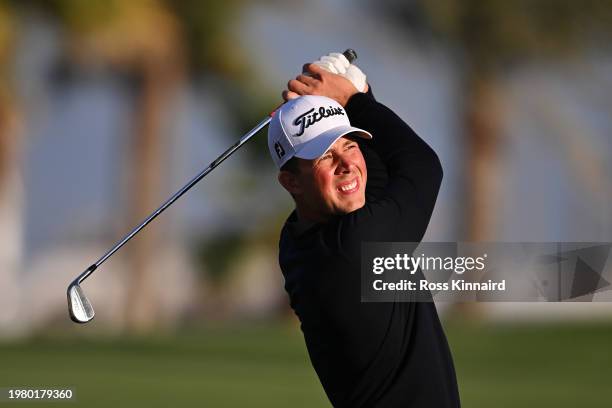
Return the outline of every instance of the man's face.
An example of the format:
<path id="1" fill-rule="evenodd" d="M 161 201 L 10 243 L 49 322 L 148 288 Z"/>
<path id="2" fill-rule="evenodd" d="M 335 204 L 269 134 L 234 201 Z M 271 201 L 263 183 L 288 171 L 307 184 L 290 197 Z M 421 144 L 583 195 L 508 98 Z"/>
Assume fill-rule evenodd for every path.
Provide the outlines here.
<path id="1" fill-rule="evenodd" d="M 299 160 L 299 172 L 295 176 L 300 191 L 294 195 L 298 201 L 298 209 L 301 214 L 313 220 L 325 220 L 332 215 L 349 213 L 363 207 L 365 203 L 365 189 L 367 178 L 367 171 L 365 161 L 358 144 L 351 138 L 346 136 L 337 140 L 323 156 L 314 160 Z"/>

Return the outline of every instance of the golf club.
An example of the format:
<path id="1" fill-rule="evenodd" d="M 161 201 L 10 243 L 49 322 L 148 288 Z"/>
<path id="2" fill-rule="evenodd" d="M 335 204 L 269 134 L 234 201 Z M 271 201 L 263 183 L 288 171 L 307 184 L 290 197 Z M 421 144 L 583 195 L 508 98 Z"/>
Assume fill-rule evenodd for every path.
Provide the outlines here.
<path id="1" fill-rule="evenodd" d="M 73 321 L 77 323 L 86 323 L 90 321 L 94 318 L 95 314 L 94 310 L 90 302 L 84 293 L 80 285 L 86 279 L 102 264 L 153 220 L 202 179 L 249 140 L 262 129 L 270 123 L 276 109 L 218 157 L 207 167 L 194 177 L 184 186 L 167 200 L 141 223 L 119 241 L 107 252 L 98 260 L 73 280 L 69 285 L 67 290 L 68 306 L 70 316 Z M 351 49 L 347 49 L 343 54 L 351 64 L 357 57 L 356 52 Z"/>

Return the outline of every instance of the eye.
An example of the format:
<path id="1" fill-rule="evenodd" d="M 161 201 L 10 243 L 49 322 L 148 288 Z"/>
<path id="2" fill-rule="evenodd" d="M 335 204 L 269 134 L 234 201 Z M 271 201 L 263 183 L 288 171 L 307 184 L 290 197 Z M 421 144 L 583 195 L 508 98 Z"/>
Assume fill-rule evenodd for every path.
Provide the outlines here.
<path id="1" fill-rule="evenodd" d="M 319 158 L 320 159 L 316 162 L 321 162 L 325 160 L 331 159 L 332 158 L 332 154 L 330 153 L 326 153 L 326 154 Z"/>
<path id="2" fill-rule="evenodd" d="M 353 144 L 350 144 L 346 146 L 346 150 L 352 149 L 357 147 L 357 144 L 355 143 L 351 143 Z"/>

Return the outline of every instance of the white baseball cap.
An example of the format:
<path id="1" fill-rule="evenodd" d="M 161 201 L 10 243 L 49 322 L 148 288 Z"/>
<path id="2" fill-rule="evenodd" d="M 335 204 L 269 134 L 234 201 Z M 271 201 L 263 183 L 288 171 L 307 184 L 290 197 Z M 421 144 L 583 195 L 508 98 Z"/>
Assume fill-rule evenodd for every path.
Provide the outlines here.
<path id="1" fill-rule="evenodd" d="M 364 139 L 371 139 L 372 135 L 367 131 L 351 126 L 346 112 L 341 105 L 334 100 L 323 96 L 306 95 L 290 100 L 279 108 L 274 114 L 269 126 L 268 135 L 268 144 L 270 153 L 277 167 L 280 168 L 293 157 L 311 160 L 321 156 L 341 137 L 353 132 Z"/>

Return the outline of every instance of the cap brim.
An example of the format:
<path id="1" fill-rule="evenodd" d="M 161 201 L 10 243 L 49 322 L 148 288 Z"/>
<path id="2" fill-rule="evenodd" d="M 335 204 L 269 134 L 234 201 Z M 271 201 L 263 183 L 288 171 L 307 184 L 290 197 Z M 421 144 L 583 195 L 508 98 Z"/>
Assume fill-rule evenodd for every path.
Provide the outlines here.
<path id="1" fill-rule="evenodd" d="M 358 136 L 365 139 L 372 139 L 372 135 L 368 132 L 358 128 L 350 126 L 341 126 L 327 130 L 316 137 L 300 146 L 294 155 L 296 157 L 308 160 L 313 160 L 318 158 L 324 154 L 338 139 L 349 134 L 353 133 Z"/>

